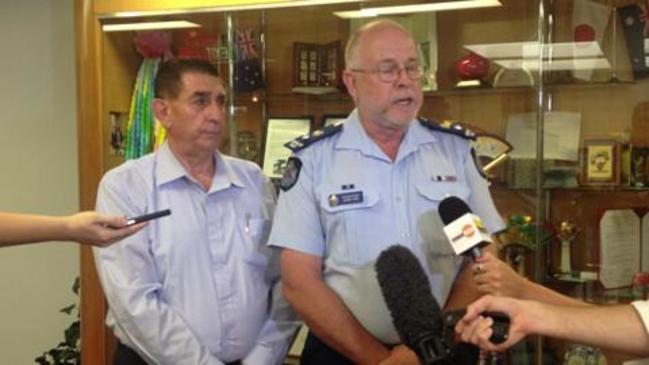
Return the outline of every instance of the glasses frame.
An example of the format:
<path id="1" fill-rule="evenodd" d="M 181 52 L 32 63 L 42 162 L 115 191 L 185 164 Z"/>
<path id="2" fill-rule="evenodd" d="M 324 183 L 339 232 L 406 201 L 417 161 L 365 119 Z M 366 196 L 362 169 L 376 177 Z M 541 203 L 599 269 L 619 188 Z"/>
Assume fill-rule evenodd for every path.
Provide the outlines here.
<path id="1" fill-rule="evenodd" d="M 400 79 L 402 72 L 406 71 L 405 72 L 409 80 L 414 81 L 418 81 L 424 78 L 425 72 L 424 66 L 420 64 L 417 64 L 415 69 L 409 69 L 410 66 L 402 66 L 400 65 L 389 71 L 391 76 L 387 79 L 385 79 L 387 71 L 383 70 L 383 71 L 379 68 L 372 69 L 368 69 L 354 68 L 350 69 L 351 72 L 363 73 L 368 74 L 376 74 L 380 82 L 392 83 Z M 418 70 L 419 74 L 415 77 L 411 76 L 410 72 Z"/>

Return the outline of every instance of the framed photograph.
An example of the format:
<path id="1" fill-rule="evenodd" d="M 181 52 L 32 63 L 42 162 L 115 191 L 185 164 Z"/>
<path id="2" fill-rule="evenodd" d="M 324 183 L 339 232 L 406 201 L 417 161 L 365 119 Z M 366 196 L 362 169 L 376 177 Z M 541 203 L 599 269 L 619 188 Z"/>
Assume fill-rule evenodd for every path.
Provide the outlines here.
<path id="1" fill-rule="evenodd" d="M 264 174 L 270 178 L 282 178 L 287 161 L 291 154 L 291 150 L 285 147 L 284 144 L 300 136 L 310 133 L 313 122 L 313 116 L 304 116 L 300 117 L 268 117 L 266 124 L 266 129 L 264 143 L 264 151 L 262 167 Z"/>
<path id="2" fill-rule="evenodd" d="M 587 139 L 583 141 L 581 161 L 582 168 L 581 169 L 581 181 L 582 185 L 615 185 L 619 184 L 620 169 L 619 168 L 619 145 L 615 139 Z"/>
<path id="3" fill-rule="evenodd" d="M 323 114 L 322 116 L 321 123 L 321 127 L 324 128 L 330 126 L 337 125 L 343 122 L 347 119 L 348 115 L 349 114 Z"/>

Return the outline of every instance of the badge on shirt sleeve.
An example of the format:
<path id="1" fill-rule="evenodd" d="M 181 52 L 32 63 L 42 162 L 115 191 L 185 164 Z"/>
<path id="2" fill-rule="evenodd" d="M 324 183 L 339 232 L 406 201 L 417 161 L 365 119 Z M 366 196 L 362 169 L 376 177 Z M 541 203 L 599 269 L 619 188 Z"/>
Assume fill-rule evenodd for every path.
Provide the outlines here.
<path id="1" fill-rule="evenodd" d="M 280 182 L 280 187 L 283 191 L 287 191 L 291 189 L 295 185 L 298 180 L 300 172 L 302 166 L 302 162 L 296 157 L 290 157 L 287 162 L 287 164 L 282 178 Z"/>

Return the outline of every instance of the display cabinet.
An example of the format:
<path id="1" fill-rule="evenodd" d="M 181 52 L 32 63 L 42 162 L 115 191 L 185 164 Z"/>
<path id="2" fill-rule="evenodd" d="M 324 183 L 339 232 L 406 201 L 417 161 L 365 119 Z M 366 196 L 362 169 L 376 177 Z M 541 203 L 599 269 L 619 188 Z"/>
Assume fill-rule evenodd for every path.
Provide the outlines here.
<path id="1" fill-rule="evenodd" d="M 171 39 L 170 51 L 176 56 L 198 56 L 210 59 L 229 83 L 229 130 L 222 151 L 263 164 L 272 161 L 281 169 L 281 152 L 269 152 L 269 128 L 279 120 L 307 120 L 311 130 L 336 121 L 354 108 L 340 80 L 344 46 L 351 31 L 371 18 L 348 18 L 336 13 L 380 10 L 401 5 L 407 10 L 387 16 L 412 30 L 420 49 L 427 76 L 424 81 L 425 101 L 420 115 L 438 121 L 462 122 L 485 137 L 485 158 L 489 161 L 493 141 L 506 141 L 513 149 L 488 171 L 493 198 L 509 229 L 501 237 L 501 256 L 525 276 L 566 294 L 597 303 L 630 302 L 634 274 L 649 271 L 649 230 L 644 220 L 649 202 L 649 81 L 645 1 L 600 0 L 535 1 L 513 0 L 487 1 L 488 7 L 411 12 L 414 1 L 333 1 L 324 4 L 313 1 L 224 1 L 210 0 L 178 1 L 138 1 L 76 0 L 79 99 L 79 140 L 82 209 L 92 209 L 97 185 L 102 174 L 125 159 L 115 138 L 126 133 L 135 81 L 143 59 L 134 45 L 135 31 L 108 32 L 101 29 L 107 25 L 175 20 L 189 21 L 200 27 L 164 31 Z M 111 335 L 102 328 L 106 308 L 88 248 L 82 248 L 82 326 L 84 362 L 99 364 L 98 359 L 108 359 L 112 350 Z M 561 363 L 568 358 L 606 356 L 610 365 L 628 357 L 549 339 L 531 339 L 509 353 L 506 360 L 513 364 Z"/>

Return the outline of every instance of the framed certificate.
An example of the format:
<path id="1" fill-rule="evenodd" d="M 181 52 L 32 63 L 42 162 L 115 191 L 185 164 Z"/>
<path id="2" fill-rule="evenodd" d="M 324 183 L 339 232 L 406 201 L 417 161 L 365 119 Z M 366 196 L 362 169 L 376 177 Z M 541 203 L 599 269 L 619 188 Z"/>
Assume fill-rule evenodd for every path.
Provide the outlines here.
<path id="1" fill-rule="evenodd" d="M 282 178 L 287 161 L 291 154 L 290 150 L 284 146 L 284 144 L 300 136 L 310 133 L 313 120 L 313 116 L 304 116 L 300 117 L 268 117 L 266 124 L 266 129 L 264 143 L 264 151 L 262 167 L 264 174 L 270 178 Z"/>
<path id="2" fill-rule="evenodd" d="M 584 185 L 615 185 L 619 184 L 619 145 L 615 139 L 586 139 L 583 143 L 583 147 L 581 152 L 581 183 Z"/>

